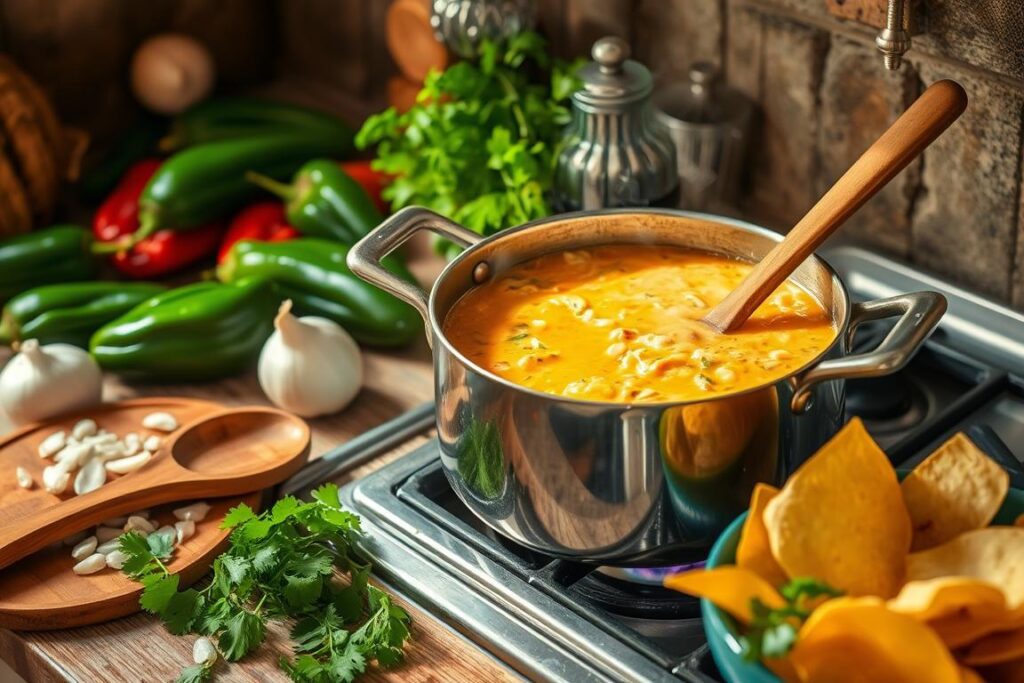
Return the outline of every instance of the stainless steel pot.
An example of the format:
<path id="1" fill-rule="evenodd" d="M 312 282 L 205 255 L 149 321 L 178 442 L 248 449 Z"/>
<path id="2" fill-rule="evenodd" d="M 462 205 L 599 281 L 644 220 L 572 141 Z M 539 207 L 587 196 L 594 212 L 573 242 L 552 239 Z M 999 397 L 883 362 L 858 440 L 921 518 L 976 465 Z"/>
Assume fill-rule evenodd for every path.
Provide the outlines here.
<path id="1" fill-rule="evenodd" d="M 424 318 L 434 357 L 438 431 L 445 471 L 461 501 L 493 529 L 522 545 L 561 557 L 618 564 L 677 562 L 705 551 L 710 541 L 744 508 L 757 481 L 780 482 L 842 426 L 845 378 L 887 375 L 904 365 L 936 325 L 947 305 L 940 293 L 922 292 L 852 305 L 841 279 L 817 256 L 802 263 L 792 278 L 829 308 L 839 332 L 831 347 L 800 370 L 772 384 L 703 402 L 630 405 L 573 400 L 520 387 L 471 363 L 443 335 L 445 315 L 463 294 L 513 265 L 543 253 L 609 243 L 634 243 L 676 245 L 757 261 L 782 237 L 764 228 L 731 219 L 672 210 L 622 209 L 561 215 L 504 231 L 486 239 L 426 209 L 408 208 L 388 219 L 351 249 L 347 262 L 354 273 L 416 306 Z M 445 268 L 429 294 L 380 267 L 380 260 L 420 230 L 430 230 L 468 248 Z M 853 330 L 865 321 L 898 316 L 894 328 L 874 351 L 849 356 Z"/>

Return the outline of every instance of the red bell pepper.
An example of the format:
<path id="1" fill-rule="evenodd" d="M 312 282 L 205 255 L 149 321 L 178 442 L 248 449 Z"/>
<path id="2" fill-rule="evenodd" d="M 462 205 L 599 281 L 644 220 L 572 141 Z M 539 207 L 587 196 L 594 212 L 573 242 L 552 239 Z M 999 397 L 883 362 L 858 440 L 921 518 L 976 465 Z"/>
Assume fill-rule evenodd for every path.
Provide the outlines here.
<path id="1" fill-rule="evenodd" d="M 253 240 L 271 242 L 286 241 L 297 237 L 301 234 L 287 222 L 283 203 L 275 201 L 265 201 L 256 203 L 239 212 L 232 220 L 221 244 L 218 255 L 218 263 L 223 262 L 234 243 L 243 240 Z"/>
<path id="2" fill-rule="evenodd" d="M 387 201 L 382 198 L 382 191 L 390 183 L 391 177 L 371 168 L 371 160 L 353 160 L 340 162 L 341 168 L 360 184 L 372 199 L 382 214 L 389 215 L 391 211 Z"/>
<path id="3" fill-rule="evenodd" d="M 94 216 L 93 233 L 99 243 L 97 252 L 112 252 L 111 264 L 120 272 L 130 278 L 147 279 L 171 273 L 191 265 L 215 251 L 223 231 L 223 224 L 219 222 L 186 231 L 162 230 L 135 243 L 129 248 L 118 249 L 118 245 L 131 243 L 129 237 L 139 229 L 138 200 L 144 188 L 162 162 L 158 159 L 143 159 L 129 169 L 113 192 L 101 205 Z"/>

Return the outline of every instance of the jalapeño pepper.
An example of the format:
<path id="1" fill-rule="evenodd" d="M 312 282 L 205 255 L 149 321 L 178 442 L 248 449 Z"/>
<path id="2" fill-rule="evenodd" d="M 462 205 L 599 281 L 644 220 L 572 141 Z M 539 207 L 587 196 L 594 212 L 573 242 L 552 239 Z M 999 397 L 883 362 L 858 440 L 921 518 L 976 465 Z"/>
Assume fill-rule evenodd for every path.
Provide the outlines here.
<path id="1" fill-rule="evenodd" d="M 163 291 L 163 287 L 154 283 L 94 282 L 76 282 L 40 286 L 19 294 L 6 303 L 0 316 L 0 344 L 33 338 L 44 344 L 61 342 L 87 348 L 92 334 L 105 324 L 129 311 L 140 303 Z"/>
<path id="2" fill-rule="evenodd" d="M 318 159 L 306 163 L 299 169 L 290 185 L 275 180 L 254 172 L 247 173 L 246 177 L 260 187 L 282 198 L 286 203 L 286 213 L 289 223 L 305 235 L 333 239 L 352 245 L 367 234 L 382 221 L 383 217 L 361 185 L 333 161 Z"/>
<path id="3" fill-rule="evenodd" d="M 200 282 L 158 294 L 98 330 L 90 340 L 90 351 L 102 368 L 139 379 L 173 381 L 195 381 L 219 378 L 243 371 L 253 363 L 273 328 L 273 319 L 279 301 L 269 280 L 254 278 L 230 284 Z"/>
<path id="4" fill-rule="evenodd" d="M 250 277 L 265 277 L 273 281 L 281 298 L 291 298 L 296 309 L 300 314 L 321 316 L 339 322 L 357 341 L 378 346 L 401 346 L 412 340 L 421 328 L 421 319 L 412 307 L 355 276 L 346 265 L 347 246 L 332 241 L 314 238 L 299 238 L 284 242 L 241 241 L 234 245 L 226 258 L 218 267 L 218 276 L 222 281 L 231 282 Z M 403 277 L 410 277 L 399 262 L 389 257 L 383 261 L 385 267 Z"/>
<path id="5" fill-rule="evenodd" d="M 92 252 L 93 240 L 89 232 L 82 227 L 71 225 L 60 225 L 30 233 L 16 236 L 0 242 L 0 302 L 4 302 L 13 296 L 38 285 L 90 279 L 95 275 L 98 269 L 97 261 Z"/>
<path id="6" fill-rule="evenodd" d="M 177 153 L 164 162 L 147 184 L 139 199 L 140 228 L 134 236 L 140 240 L 160 228 L 180 230 L 192 228 L 226 216 L 248 202 L 260 189 L 245 179 L 246 171 L 255 171 L 275 179 L 289 178 L 308 158 L 323 155 L 343 155 L 349 148 L 346 136 L 322 131 L 268 134 L 264 136 L 230 139 L 198 145 Z"/>

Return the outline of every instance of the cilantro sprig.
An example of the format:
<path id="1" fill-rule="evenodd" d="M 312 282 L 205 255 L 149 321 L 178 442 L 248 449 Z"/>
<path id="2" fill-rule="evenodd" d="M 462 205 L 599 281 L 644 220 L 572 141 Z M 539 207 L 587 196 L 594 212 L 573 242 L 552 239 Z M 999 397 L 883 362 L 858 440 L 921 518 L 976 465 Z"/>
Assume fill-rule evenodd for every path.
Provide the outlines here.
<path id="1" fill-rule="evenodd" d="M 442 72 L 430 72 L 414 106 L 402 114 L 392 107 L 366 120 L 356 139 L 359 147 L 378 146 L 374 168 L 396 177 L 383 194 L 395 210 L 415 203 L 432 209 L 484 235 L 551 214 L 546 194 L 551 187 L 562 131 L 571 118 L 565 102 L 580 85 L 575 75 L 583 60 L 568 64 L 548 57 L 545 39 L 535 32 L 523 32 L 499 43 L 483 41 L 478 61 L 461 61 Z"/>
<path id="2" fill-rule="evenodd" d="M 745 634 L 740 637 L 739 641 L 742 648 L 742 656 L 749 661 L 759 661 L 763 658 L 779 658 L 785 656 L 795 644 L 800 626 L 810 615 L 813 608 L 810 603 L 820 597 L 838 597 L 842 592 L 816 579 L 807 577 L 797 577 L 782 587 L 780 592 L 785 601 L 785 605 L 779 608 L 770 608 L 757 598 L 752 598 L 750 605 L 753 618 Z"/>
<path id="3" fill-rule="evenodd" d="M 327 484 L 313 492 L 313 501 L 306 503 L 288 496 L 260 515 L 244 504 L 231 509 L 221 526 L 232 529 L 228 550 L 214 561 L 212 577 L 206 588 L 179 590 L 178 577 L 168 571 L 166 560 L 171 556 L 172 543 L 159 535 L 125 534 L 120 543 L 126 558 L 122 570 L 145 587 L 139 602 L 143 609 L 159 616 L 172 634 L 197 633 L 215 638 L 222 656 L 229 661 L 238 661 L 262 645 L 269 621 L 293 620 L 294 658 L 281 657 L 280 666 L 294 681 L 305 683 L 352 682 L 373 661 L 386 668 L 402 661 L 402 648 L 409 635 L 409 617 L 386 593 L 368 584 L 370 565 L 359 560 L 352 547 L 360 529 L 358 517 L 340 507 L 337 485 Z M 197 683 L 211 679 L 214 663 L 186 667 L 178 683 Z M 335 579 L 336 568 L 350 575 L 347 585 Z"/>

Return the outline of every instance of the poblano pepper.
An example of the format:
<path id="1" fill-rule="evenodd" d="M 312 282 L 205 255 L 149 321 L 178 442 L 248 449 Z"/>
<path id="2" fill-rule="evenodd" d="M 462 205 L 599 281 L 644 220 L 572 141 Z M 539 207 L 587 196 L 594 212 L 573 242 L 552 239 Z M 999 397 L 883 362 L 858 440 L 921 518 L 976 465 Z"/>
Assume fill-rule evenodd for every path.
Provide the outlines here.
<path id="1" fill-rule="evenodd" d="M 263 344 L 272 332 L 274 315 L 279 302 L 272 283 L 267 279 L 253 278 L 232 283 L 200 282 L 165 292 L 149 299 L 97 331 L 90 341 L 90 351 L 102 368 L 140 379 L 170 381 L 193 381 L 220 378 L 241 372 L 254 363 Z"/>
<path id="2" fill-rule="evenodd" d="M 409 343 L 421 330 L 423 324 L 414 308 L 352 274 L 346 263 L 348 247 L 337 242 L 314 238 L 299 238 L 284 242 L 261 242 L 244 240 L 235 244 L 217 270 L 219 278 L 225 282 L 233 282 L 252 277 L 264 277 L 273 281 L 282 299 L 290 298 L 299 314 L 321 316 L 339 322 L 357 341 L 376 346 L 399 346 Z M 391 271 L 403 277 L 411 278 L 400 262 L 390 257 L 382 262 Z"/>
<path id="3" fill-rule="evenodd" d="M 256 185 L 282 198 L 286 204 L 286 213 L 289 223 L 305 235 L 338 240 L 348 245 L 352 245 L 367 234 L 383 220 L 382 215 L 361 185 L 333 161 L 319 158 L 304 164 L 296 173 L 290 185 L 254 172 L 247 173 L 246 177 Z"/>
<path id="4" fill-rule="evenodd" d="M 49 228 L 10 238 L 0 242 L 0 304 L 22 292 L 38 285 L 91 279 L 95 275 L 99 265 L 93 254 L 94 242 L 89 230 L 73 225 L 58 225 Z"/>
<path id="5" fill-rule="evenodd" d="M 104 281 L 100 282 L 76 282 L 40 286 L 19 294 L 8 301 L 0 315 L 0 343 L 9 343 L 31 338 L 36 339 L 42 344 L 67 343 L 87 349 L 91 335 L 105 324 L 119 317 L 144 301 L 164 291 L 164 287 L 155 283 L 138 282 L 134 283 Z"/>

